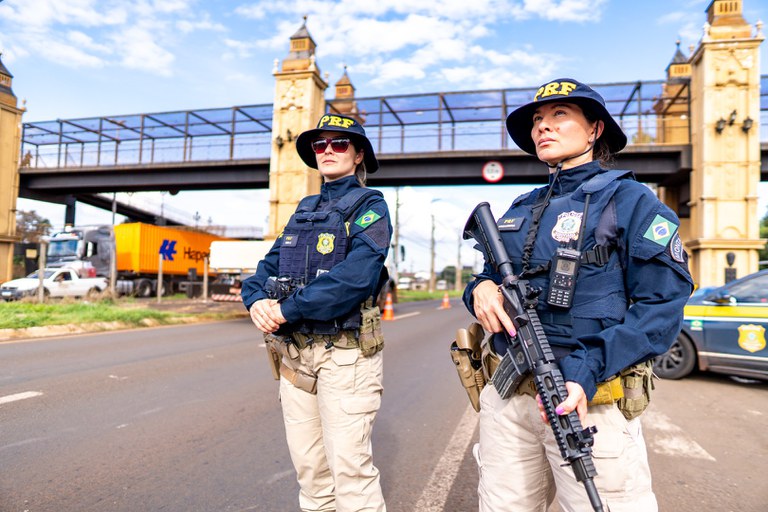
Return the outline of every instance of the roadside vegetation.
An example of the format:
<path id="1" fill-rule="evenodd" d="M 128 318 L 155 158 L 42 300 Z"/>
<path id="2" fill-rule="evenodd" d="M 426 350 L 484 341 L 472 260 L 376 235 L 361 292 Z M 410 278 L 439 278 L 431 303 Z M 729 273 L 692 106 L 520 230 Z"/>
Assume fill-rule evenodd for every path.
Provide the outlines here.
<path id="1" fill-rule="evenodd" d="M 0 302 L 0 329 L 21 329 L 33 327 L 116 323 L 124 327 L 140 327 L 171 324 L 202 320 L 214 320 L 236 317 L 239 312 L 203 311 L 185 311 L 183 307 L 175 307 L 174 303 L 182 303 L 174 297 L 163 298 L 164 307 L 159 309 L 131 298 L 114 300 L 108 299 L 92 301 L 80 301 L 68 299 L 40 304 L 33 299 L 26 299 L 15 302 Z"/>
<path id="2" fill-rule="evenodd" d="M 462 297 L 463 289 L 460 291 L 451 290 L 445 291 L 435 291 L 431 293 L 425 290 L 418 291 L 416 290 L 397 290 L 397 302 L 408 302 L 430 300 L 441 300 L 447 292 L 450 298 L 458 298 Z"/>

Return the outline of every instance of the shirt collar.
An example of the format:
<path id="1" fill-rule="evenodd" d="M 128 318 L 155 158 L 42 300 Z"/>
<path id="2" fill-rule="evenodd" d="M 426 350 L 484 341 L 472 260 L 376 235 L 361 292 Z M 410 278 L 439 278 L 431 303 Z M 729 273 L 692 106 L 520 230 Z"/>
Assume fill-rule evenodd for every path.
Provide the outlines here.
<path id="1" fill-rule="evenodd" d="M 593 161 L 568 169 L 562 170 L 559 174 L 553 193 L 556 195 L 560 195 L 573 192 L 582 184 L 594 176 L 603 171 L 598 161 Z M 549 175 L 549 181 L 551 187 L 552 181 L 554 177 L 554 173 Z"/>
<path id="2" fill-rule="evenodd" d="M 354 188 L 359 188 L 360 186 L 355 175 L 351 175 L 329 182 L 324 182 L 321 186 L 321 200 L 325 202 L 330 202 L 343 196 L 350 190 Z"/>

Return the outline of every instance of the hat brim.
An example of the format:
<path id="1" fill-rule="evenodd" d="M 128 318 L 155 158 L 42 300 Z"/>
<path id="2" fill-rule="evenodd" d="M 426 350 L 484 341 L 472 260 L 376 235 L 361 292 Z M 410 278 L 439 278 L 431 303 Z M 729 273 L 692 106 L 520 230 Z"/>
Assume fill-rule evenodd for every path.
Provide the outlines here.
<path id="1" fill-rule="evenodd" d="M 604 106 L 597 101 L 590 98 L 582 98 L 576 97 L 567 99 L 561 97 L 527 104 L 511 112 L 505 121 L 508 133 L 518 147 L 527 153 L 536 156 L 536 149 L 531 134 L 533 126 L 533 113 L 543 104 L 555 102 L 564 103 L 576 103 L 580 108 L 589 110 L 596 117 L 604 122 L 604 130 L 599 138 L 606 142 L 610 152 L 614 154 L 622 150 L 627 145 L 627 139 L 625 134 Z"/>
<path id="2" fill-rule="evenodd" d="M 311 129 L 300 134 L 296 140 L 296 146 L 298 154 L 304 163 L 309 167 L 316 169 L 318 167 L 316 154 L 311 146 L 312 141 L 318 138 L 322 132 L 335 131 L 326 129 Z M 351 139 L 353 144 L 358 151 L 362 149 L 364 153 L 364 162 L 367 173 L 372 174 L 379 170 L 379 165 L 370 142 L 367 138 L 357 134 L 344 131 L 338 131 L 336 132 Z"/>

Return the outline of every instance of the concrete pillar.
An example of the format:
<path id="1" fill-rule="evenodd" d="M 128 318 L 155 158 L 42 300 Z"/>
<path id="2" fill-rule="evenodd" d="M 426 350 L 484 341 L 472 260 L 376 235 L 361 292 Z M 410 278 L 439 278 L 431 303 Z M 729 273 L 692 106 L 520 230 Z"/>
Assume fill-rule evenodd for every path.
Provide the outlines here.
<path id="1" fill-rule="evenodd" d="M 321 182 L 320 175 L 316 170 L 306 167 L 296 152 L 295 139 L 298 134 L 314 127 L 325 112 L 324 92 L 329 84 L 321 78 L 315 59 L 315 44 L 307 30 L 305 17 L 304 25 L 290 38 L 291 50 L 278 71 L 277 62 L 273 71 L 276 80 L 272 132 L 272 147 L 270 165 L 270 208 L 269 229 L 266 238 L 274 238 L 279 235 L 301 199 L 307 195 L 318 193 Z"/>
<path id="2" fill-rule="evenodd" d="M 713 0 L 707 8 L 707 20 L 701 42 L 691 57 L 691 103 L 692 171 L 690 177 L 690 222 L 685 244 L 691 258 L 691 271 L 697 284 L 703 286 L 724 284 L 727 254 L 732 251 L 736 256 L 734 266 L 739 277 L 758 270 L 758 251 L 766 242 L 759 238 L 758 186 L 760 179 L 760 90 L 759 47 L 764 38 L 758 25 L 755 31 L 742 17 L 742 0 Z"/>
<path id="3" fill-rule="evenodd" d="M 13 257 L 13 250 L 14 242 L 18 242 L 19 238 L 16 234 L 16 203 L 18 195 L 18 189 L 19 177 L 18 173 L 22 114 L 26 110 L 17 108 L 17 99 L 11 88 L 12 82 L 12 76 L 0 60 L 0 283 L 12 279 Z"/>

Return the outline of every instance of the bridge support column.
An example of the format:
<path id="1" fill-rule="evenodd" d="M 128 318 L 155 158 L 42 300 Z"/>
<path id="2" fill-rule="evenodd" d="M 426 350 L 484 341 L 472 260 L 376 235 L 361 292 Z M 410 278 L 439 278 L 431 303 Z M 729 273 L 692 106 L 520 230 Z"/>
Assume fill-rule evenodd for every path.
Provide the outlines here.
<path id="1" fill-rule="evenodd" d="M 65 205 L 65 217 L 64 221 L 65 225 L 75 226 L 76 208 L 76 198 L 72 195 L 67 195 Z"/>
<path id="2" fill-rule="evenodd" d="M 727 255 L 734 252 L 737 275 L 742 276 L 758 270 L 758 251 L 766 242 L 759 238 L 758 185 L 760 178 L 760 90 L 759 47 L 764 38 L 759 25 L 753 36 L 752 27 L 742 18 L 742 0 L 713 0 L 707 10 L 708 20 L 702 40 L 692 56 L 691 103 L 692 171 L 690 177 L 690 223 L 686 246 L 691 256 L 691 271 L 697 284 L 701 286 L 724 284 Z"/>
<path id="3" fill-rule="evenodd" d="M 0 60 L 0 282 L 4 282 L 12 278 L 14 242 L 18 242 L 19 238 L 16 234 L 16 202 L 18 195 L 18 183 L 19 153 L 21 133 L 21 120 L 24 109 L 17 108 L 17 99 L 11 89 L 12 81 L 12 76 Z"/>
<path id="4" fill-rule="evenodd" d="M 307 195 L 319 193 L 321 179 L 318 172 L 307 167 L 298 156 L 295 146 L 295 139 L 299 133 L 315 127 L 318 120 L 325 111 L 325 103 L 324 92 L 329 84 L 321 78 L 315 60 L 315 44 L 307 30 L 305 17 L 304 25 L 290 38 L 291 51 L 282 64 L 282 68 L 278 71 L 276 63 L 273 73 L 276 79 L 272 134 L 272 144 L 269 185 L 270 191 L 270 209 L 269 228 L 266 238 L 273 238 L 279 235 L 301 199 Z"/>

